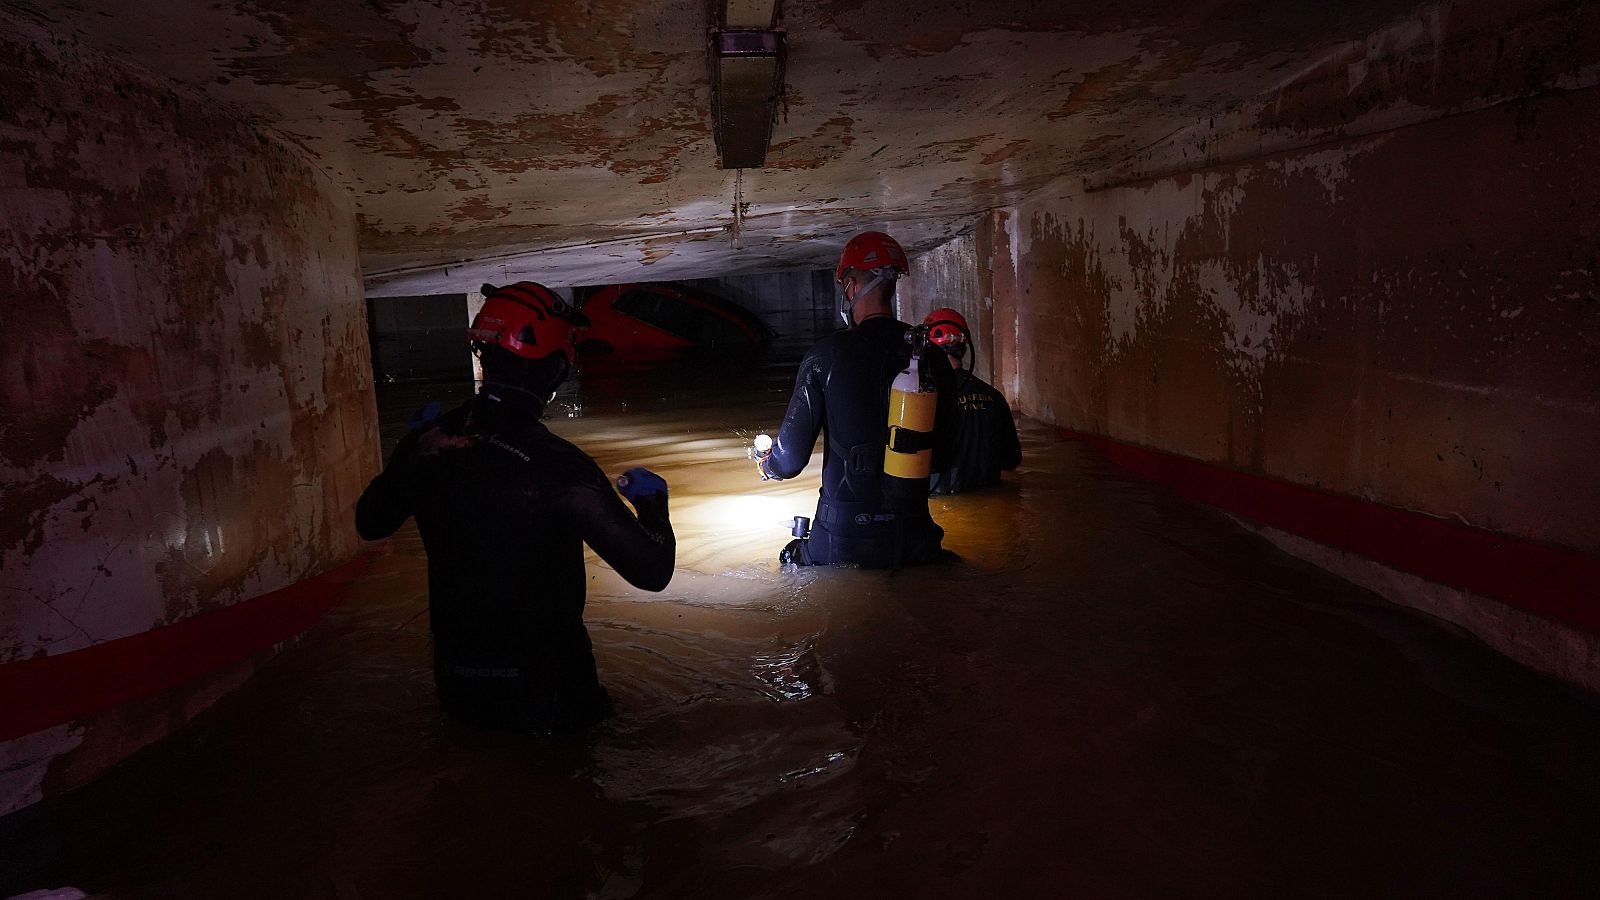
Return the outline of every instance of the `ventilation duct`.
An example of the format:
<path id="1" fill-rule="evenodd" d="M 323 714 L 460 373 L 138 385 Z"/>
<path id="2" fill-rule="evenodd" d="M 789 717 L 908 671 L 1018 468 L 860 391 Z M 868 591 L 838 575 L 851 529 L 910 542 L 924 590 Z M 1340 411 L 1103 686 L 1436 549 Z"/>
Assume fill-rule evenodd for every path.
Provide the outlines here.
<path id="1" fill-rule="evenodd" d="M 785 53 L 784 35 L 780 25 L 781 10 L 779 0 L 716 0 L 716 17 L 711 33 L 714 132 L 720 165 L 725 169 L 756 168 L 763 166 L 782 96 Z"/>

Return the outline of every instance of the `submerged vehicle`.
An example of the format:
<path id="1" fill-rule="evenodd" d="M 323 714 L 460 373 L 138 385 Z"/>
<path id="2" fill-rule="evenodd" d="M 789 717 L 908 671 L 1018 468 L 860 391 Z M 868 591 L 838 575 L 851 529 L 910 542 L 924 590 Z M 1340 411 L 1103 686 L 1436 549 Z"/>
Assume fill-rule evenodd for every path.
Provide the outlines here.
<path id="1" fill-rule="evenodd" d="M 667 283 L 633 283 L 605 286 L 585 296 L 579 307 L 592 324 L 580 334 L 578 349 L 581 354 L 605 354 L 615 351 L 676 352 L 699 348 L 754 349 L 769 343 L 776 334 L 759 317 L 731 301 L 697 289 Z"/>

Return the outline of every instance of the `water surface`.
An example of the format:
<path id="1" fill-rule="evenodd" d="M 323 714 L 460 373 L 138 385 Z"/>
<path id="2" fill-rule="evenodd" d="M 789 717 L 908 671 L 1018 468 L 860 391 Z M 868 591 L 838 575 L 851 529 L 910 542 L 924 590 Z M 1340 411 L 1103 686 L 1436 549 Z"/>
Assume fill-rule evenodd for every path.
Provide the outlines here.
<path id="1" fill-rule="evenodd" d="M 668 479 L 680 557 L 672 585 L 658 596 L 634 591 L 591 555 L 587 623 L 618 714 L 584 739 L 555 741 L 470 730 L 443 717 L 433 698 L 426 626 L 425 558 L 414 527 L 399 533 L 344 605 L 189 728 L 11 828 L 0 893 L 69 883 L 114 897 L 709 897 L 1596 896 L 1600 839 L 1600 713 L 1593 702 L 1529 674 L 1463 637 L 1283 555 L 1220 515 L 1123 476 L 1085 448 L 1024 422 L 1024 466 L 996 490 L 931 501 L 959 563 L 901 571 L 779 570 L 790 517 L 813 512 L 821 457 L 797 480 L 760 483 L 743 451 L 752 435 L 777 426 L 792 381 L 793 360 L 738 365 L 592 366 L 552 407 L 551 428 L 590 452 L 610 474 L 644 464 Z M 424 399 L 461 400 L 468 386 L 388 386 L 380 396 L 387 449 Z"/>

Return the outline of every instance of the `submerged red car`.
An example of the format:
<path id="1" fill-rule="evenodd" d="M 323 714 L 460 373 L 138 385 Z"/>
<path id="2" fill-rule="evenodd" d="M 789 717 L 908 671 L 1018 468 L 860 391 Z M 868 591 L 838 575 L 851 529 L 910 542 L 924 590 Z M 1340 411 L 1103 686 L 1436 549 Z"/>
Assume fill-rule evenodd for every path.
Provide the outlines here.
<path id="1" fill-rule="evenodd" d="M 678 285 L 654 283 L 636 283 L 606 286 L 585 297 L 579 305 L 592 324 L 579 333 L 579 353 L 596 354 L 624 351 L 670 352 L 702 348 L 753 349 L 767 344 L 775 335 L 756 315 L 732 302 L 700 290 Z"/>

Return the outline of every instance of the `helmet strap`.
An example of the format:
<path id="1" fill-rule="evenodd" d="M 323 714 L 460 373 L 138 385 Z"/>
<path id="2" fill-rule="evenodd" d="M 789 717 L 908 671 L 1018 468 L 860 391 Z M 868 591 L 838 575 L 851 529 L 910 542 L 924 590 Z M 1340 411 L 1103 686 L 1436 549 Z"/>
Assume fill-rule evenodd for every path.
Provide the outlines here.
<path id="1" fill-rule="evenodd" d="M 886 281 L 892 284 L 893 280 L 885 274 L 883 269 L 868 270 L 873 277 L 865 286 L 857 290 L 854 299 L 846 295 L 844 309 L 840 312 L 846 327 L 854 327 L 859 324 L 855 319 L 853 309 L 856 302 L 868 295 L 880 285 Z"/>

